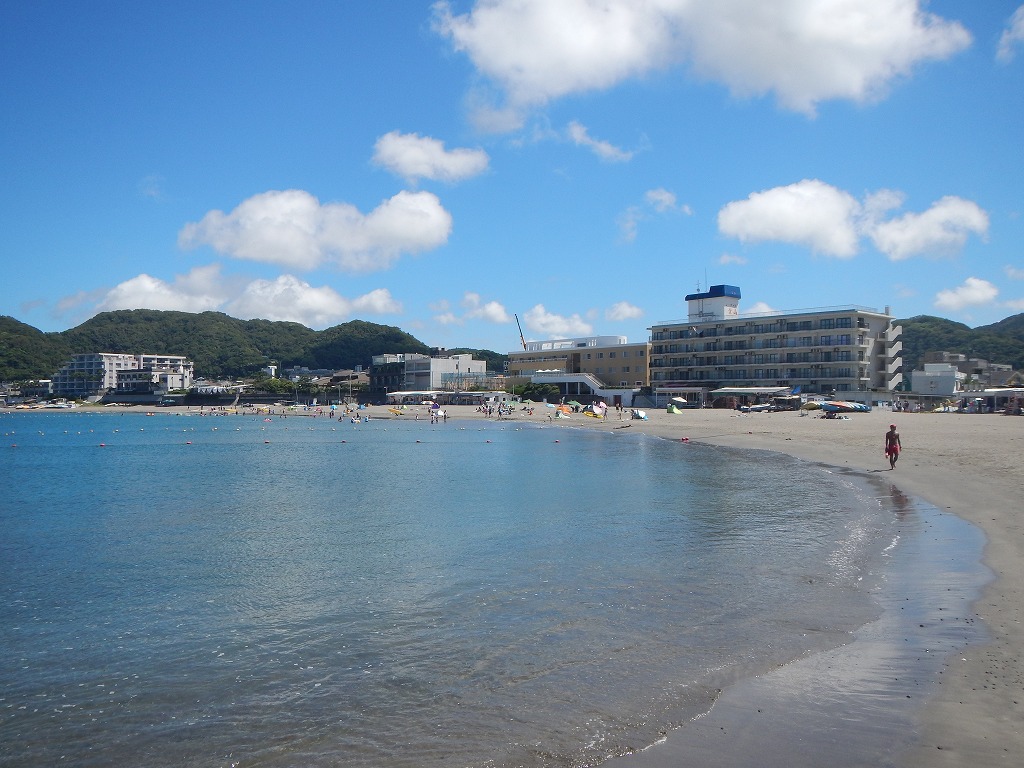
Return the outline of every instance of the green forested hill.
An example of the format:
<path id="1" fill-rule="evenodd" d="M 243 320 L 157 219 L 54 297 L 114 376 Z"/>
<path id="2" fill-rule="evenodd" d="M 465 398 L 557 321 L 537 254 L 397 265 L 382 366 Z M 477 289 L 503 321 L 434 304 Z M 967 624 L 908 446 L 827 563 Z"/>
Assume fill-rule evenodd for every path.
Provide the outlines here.
<path id="1" fill-rule="evenodd" d="M 249 376 L 272 361 L 282 367 L 302 365 L 314 368 L 352 368 L 358 365 L 369 366 L 373 355 L 391 352 L 429 352 L 429 346 L 398 328 L 361 321 L 352 321 L 317 332 L 297 323 L 260 320 L 243 321 L 218 312 L 193 313 L 150 310 L 122 310 L 101 313 L 77 327 L 58 333 L 45 333 L 9 317 L 0 317 L 0 381 L 16 381 L 51 377 L 72 354 L 88 352 L 182 354 L 194 361 L 197 375 L 207 377 Z"/>
<path id="2" fill-rule="evenodd" d="M 903 328 L 903 344 L 904 372 L 919 368 L 924 354 L 933 351 L 948 351 L 986 360 L 991 363 L 1012 365 L 1015 370 L 1024 369 L 1024 313 L 1004 319 L 997 323 L 972 329 L 964 324 L 933 316 L 919 316 L 897 321 Z"/>
<path id="3" fill-rule="evenodd" d="M 48 334 L 8 316 L 0 316 L 0 381 L 15 381 L 47 377 L 59 369 L 70 353 L 70 349 L 59 334 Z"/>

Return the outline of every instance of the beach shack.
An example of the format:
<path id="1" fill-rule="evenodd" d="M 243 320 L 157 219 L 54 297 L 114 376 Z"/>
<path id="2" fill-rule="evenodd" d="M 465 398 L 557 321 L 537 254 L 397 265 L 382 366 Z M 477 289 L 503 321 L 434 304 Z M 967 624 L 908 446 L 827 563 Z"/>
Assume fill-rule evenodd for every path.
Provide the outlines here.
<path id="1" fill-rule="evenodd" d="M 711 391 L 712 407 L 717 408 L 730 408 L 734 409 L 770 403 L 774 398 L 792 394 L 792 389 L 786 386 L 780 387 L 752 387 L 723 387 Z"/>

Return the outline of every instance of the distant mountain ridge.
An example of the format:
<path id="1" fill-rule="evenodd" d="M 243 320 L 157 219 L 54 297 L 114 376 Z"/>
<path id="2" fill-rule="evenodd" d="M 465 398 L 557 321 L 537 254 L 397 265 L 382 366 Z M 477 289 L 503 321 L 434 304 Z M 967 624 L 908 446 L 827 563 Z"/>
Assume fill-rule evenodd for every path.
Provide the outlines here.
<path id="1" fill-rule="evenodd" d="M 8 316 L 0 316 L 0 381 L 20 381 L 50 377 L 75 353 L 95 352 L 184 354 L 195 363 L 197 375 L 213 378 L 247 376 L 273 361 L 283 369 L 295 365 L 318 369 L 342 369 L 369 365 L 374 355 L 400 352 L 429 353 L 429 346 L 397 327 L 353 320 L 318 332 L 294 322 L 237 319 L 218 312 L 193 313 L 142 309 L 104 312 L 67 331 L 46 333 Z M 995 323 L 972 329 L 964 324 L 937 317 L 924 315 L 896 321 L 903 326 L 904 371 L 918 367 L 926 351 L 951 351 L 1024 370 L 1024 312 Z M 466 352 L 487 361 L 489 370 L 500 371 L 507 357 L 491 350 L 449 349 L 449 353 Z"/>

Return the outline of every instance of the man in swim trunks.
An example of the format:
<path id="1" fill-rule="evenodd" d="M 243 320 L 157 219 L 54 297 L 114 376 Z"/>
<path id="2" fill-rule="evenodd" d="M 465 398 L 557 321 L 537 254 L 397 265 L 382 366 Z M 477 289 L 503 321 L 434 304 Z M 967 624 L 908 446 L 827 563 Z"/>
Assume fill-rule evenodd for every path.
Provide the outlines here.
<path id="1" fill-rule="evenodd" d="M 885 454 L 888 458 L 890 463 L 890 469 L 894 469 L 901 450 L 901 446 L 900 437 L 895 424 L 891 424 L 889 430 L 885 436 Z"/>

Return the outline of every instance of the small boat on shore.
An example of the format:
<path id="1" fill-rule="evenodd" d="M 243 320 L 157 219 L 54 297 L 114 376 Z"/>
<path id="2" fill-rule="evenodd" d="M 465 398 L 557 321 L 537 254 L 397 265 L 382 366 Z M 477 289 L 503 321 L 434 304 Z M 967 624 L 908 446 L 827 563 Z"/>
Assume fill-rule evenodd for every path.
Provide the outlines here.
<path id="1" fill-rule="evenodd" d="M 870 412 L 871 408 L 868 404 L 849 401 L 828 401 L 820 404 L 820 408 L 826 412 L 839 413 Z"/>

